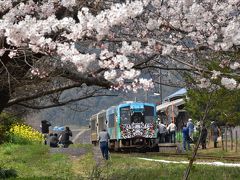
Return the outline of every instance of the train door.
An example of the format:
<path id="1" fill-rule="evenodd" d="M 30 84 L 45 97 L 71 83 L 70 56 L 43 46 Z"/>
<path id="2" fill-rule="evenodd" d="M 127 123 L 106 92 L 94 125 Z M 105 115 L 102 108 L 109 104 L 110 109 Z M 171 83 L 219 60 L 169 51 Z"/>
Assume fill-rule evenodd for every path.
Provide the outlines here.
<path id="1" fill-rule="evenodd" d="M 96 144 L 95 145 L 97 144 L 97 139 L 98 141 L 97 137 L 98 139 L 97 134 L 97 115 L 92 116 L 90 119 L 90 121 L 91 125 L 90 123 L 91 129 L 91 140 L 92 144 Z"/>
<path id="2" fill-rule="evenodd" d="M 108 131 L 110 135 L 110 139 L 116 139 L 116 128 L 117 124 L 116 119 L 115 110 L 112 108 L 108 110 L 107 113 L 107 123 Z"/>
<path id="3" fill-rule="evenodd" d="M 145 135 L 143 135 L 147 138 L 157 138 L 157 125 L 156 110 L 154 106 L 146 105 L 144 107 L 144 111 L 145 127 Z"/>
<path id="4" fill-rule="evenodd" d="M 97 132 L 99 135 L 99 131 L 100 133 L 103 129 L 107 129 L 107 126 L 106 121 L 107 123 L 106 116 L 106 111 L 104 110 L 105 111 L 101 111 L 101 112 L 97 114 L 98 124 Z"/>

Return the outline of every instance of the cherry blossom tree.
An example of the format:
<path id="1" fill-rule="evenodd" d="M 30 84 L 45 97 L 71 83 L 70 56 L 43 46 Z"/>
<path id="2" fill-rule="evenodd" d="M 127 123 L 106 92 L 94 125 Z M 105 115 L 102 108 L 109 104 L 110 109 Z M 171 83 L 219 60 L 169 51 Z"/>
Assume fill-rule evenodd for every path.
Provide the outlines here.
<path id="1" fill-rule="evenodd" d="M 40 1 L 28 0 L 23 1 L 15 0 L 0 1 L 0 29 L 1 45 L 0 49 L 1 87 L 0 91 L 1 101 L 0 111 L 4 108 L 18 87 L 38 81 L 46 81 L 55 77 L 62 77 L 68 80 L 69 88 L 77 84 L 80 88 L 84 84 L 91 86 L 95 85 L 111 89 L 122 89 L 135 91 L 140 88 L 146 89 L 153 87 L 152 79 L 143 78 L 141 74 L 155 69 L 177 70 L 190 71 L 194 75 L 201 86 L 206 86 L 211 78 L 218 78 L 224 86 L 230 89 L 239 88 L 239 71 L 240 65 L 238 55 L 240 39 L 239 26 L 239 0 L 225 0 L 221 1 L 209 0 L 198 1 L 192 0 L 146 0 L 124 1 L 117 0 L 113 1 L 55 0 L 44 0 Z M 229 68 L 227 72 L 206 69 L 202 60 L 210 60 L 217 55 L 222 68 Z M 47 66 L 41 66 L 47 60 Z M 227 56 L 230 52 L 234 56 Z"/>
<path id="2" fill-rule="evenodd" d="M 41 95 L 55 93 L 72 87 L 95 86 L 111 89 L 135 90 L 142 88 L 146 90 L 153 87 L 153 80 L 144 78 L 143 74 L 147 72 L 151 75 L 155 68 L 168 71 L 189 71 L 200 86 L 206 88 L 210 85 L 210 81 L 218 82 L 229 90 L 239 88 L 239 75 L 240 63 L 239 56 L 240 34 L 240 0 L 166 0 L 125 0 L 114 0 L 110 1 L 104 0 L 44 0 L 40 1 L 32 0 L 6 0 L 0 2 L 0 113 L 6 106 L 11 98 L 13 103 L 13 93 L 17 92 L 18 88 L 33 85 L 37 86 L 45 82 L 50 82 L 54 84 L 55 78 L 65 78 L 60 87 L 53 86 L 53 89 L 45 88 Z M 208 69 L 205 63 L 213 60 L 218 61 L 218 66 L 213 69 Z M 38 97 L 33 93 L 31 97 Z"/>

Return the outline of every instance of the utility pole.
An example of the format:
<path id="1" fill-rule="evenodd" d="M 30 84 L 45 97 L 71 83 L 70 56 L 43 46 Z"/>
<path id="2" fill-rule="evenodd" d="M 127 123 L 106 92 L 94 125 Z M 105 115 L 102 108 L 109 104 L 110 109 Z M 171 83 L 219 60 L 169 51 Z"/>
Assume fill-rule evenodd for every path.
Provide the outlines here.
<path id="1" fill-rule="evenodd" d="M 148 91 L 145 91 L 145 102 L 148 102 Z"/>
<path id="2" fill-rule="evenodd" d="M 160 101 L 161 101 L 160 104 L 164 103 L 163 102 L 162 88 L 162 79 L 161 70 L 159 67 L 159 87 Z"/>

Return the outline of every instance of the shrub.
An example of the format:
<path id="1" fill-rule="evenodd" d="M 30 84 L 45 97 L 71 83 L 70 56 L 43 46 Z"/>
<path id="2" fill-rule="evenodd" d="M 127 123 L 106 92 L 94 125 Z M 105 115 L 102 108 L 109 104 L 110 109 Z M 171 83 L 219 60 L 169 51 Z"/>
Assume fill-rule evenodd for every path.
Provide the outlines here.
<path id="1" fill-rule="evenodd" d="M 17 118 L 14 116 L 10 115 L 6 113 L 1 113 L 0 116 L 0 144 L 4 142 L 7 142 L 9 140 L 8 133 L 7 133 L 10 129 L 12 124 L 15 123 L 21 123 L 24 121 L 21 119 Z"/>
<path id="2" fill-rule="evenodd" d="M 15 179 L 17 177 L 17 173 L 15 169 L 6 169 L 0 168 L 0 177 L 1 179 L 10 178 L 14 177 Z"/>
<path id="3" fill-rule="evenodd" d="M 13 124 L 9 131 L 10 142 L 12 143 L 21 144 L 29 144 L 38 143 L 42 143 L 44 140 L 43 134 L 42 134 L 36 130 L 29 126 L 24 124 Z"/>

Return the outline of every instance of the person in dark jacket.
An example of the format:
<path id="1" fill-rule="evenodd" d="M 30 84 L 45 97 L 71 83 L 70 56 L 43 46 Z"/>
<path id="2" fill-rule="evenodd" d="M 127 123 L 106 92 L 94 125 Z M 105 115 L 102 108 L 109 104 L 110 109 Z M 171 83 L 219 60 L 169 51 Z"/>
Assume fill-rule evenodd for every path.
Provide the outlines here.
<path id="1" fill-rule="evenodd" d="M 51 135 L 50 133 L 49 143 L 50 141 L 50 147 L 58 147 L 58 137 L 57 133 L 55 133 Z"/>
<path id="2" fill-rule="evenodd" d="M 206 145 L 207 133 L 208 133 L 207 130 L 206 126 L 203 124 L 201 135 L 200 141 L 202 146 L 202 149 L 206 149 Z"/>
<path id="3" fill-rule="evenodd" d="M 44 136 L 44 143 L 46 146 L 48 137 L 49 132 L 49 128 L 51 125 L 51 123 L 46 120 L 42 120 L 41 123 L 40 128 L 41 126 L 41 131 Z"/>
<path id="4" fill-rule="evenodd" d="M 49 128 L 51 125 L 51 123 L 46 120 L 42 120 L 41 123 L 41 130 L 43 134 L 48 134 L 49 132 Z"/>
<path id="5" fill-rule="evenodd" d="M 216 122 L 213 121 L 211 124 L 211 128 L 213 136 L 214 146 L 214 148 L 217 148 L 217 139 L 220 133 L 219 134 L 219 129 L 216 123 Z"/>
<path id="6" fill-rule="evenodd" d="M 69 127 L 64 128 L 66 129 L 61 133 L 59 140 L 62 145 L 63 143 L 63 147 L 66 148 L 71 144 L 73 144 L 73 143 L 70 139 L 70 135 L 72 138 L 72 132 Z"/>

